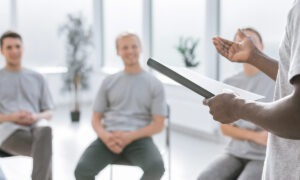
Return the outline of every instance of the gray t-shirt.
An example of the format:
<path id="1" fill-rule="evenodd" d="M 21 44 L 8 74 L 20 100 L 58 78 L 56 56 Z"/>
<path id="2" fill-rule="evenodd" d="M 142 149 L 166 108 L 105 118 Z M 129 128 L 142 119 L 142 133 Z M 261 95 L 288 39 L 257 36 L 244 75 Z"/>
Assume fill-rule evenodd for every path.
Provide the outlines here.
<path id="1" fill-rule="evenodd" d="M 24 68 L 18 72 L 12 72 L 4 68 L 0 70 L 0 114 L 10 114 L 17 111 L 24 110 L 28 111 L 32 113 L 39 113 L 46 110 L 53 108 L 53 104 L 51 96 L 49 92 L 48 87 L 42 75 L 38 73 Z M 10 122 L 4 122 L 0 124 L 0 144 L 2 144 L 15 130 L 20 129 L 30 130 L 31 127 L 18 125 L 14 123 Z"/>
<path id="2" fill-rule="evenodd" d="M 249 76 L 242 72 L 237 74 L 224 80 L 225 83 L 245 90 L 258 94 L 265 96 L 266 97 L 260 101 L 264 102 L 271 102 L 274 96 L 274 92 L 275 82 L 263 73 L 259 71 L 257 74 Z M 256 160 L 265 160 L 266 146 L 261 145 L 251 141 L 244 141 L 235 139 L 231 139 L 226 149 L 228 153 L 238 157 L 247 159 Z M 262 131 L 262 128 L 250 122 L 242 120 L 237 121 L 233 125 L 241 128 L 246 129 L 254 131 Z"/>
<path id="3" fill-rule="evenodd" d="M 166 105 L 164 89 L 162 83 L 149 73 L 142 71 L 136 74 L 129 74 L 122 71 L 121 72 L 108 76 L 103 82 L 100 88 L 94 104 L 94 111 L 104 113 L 103 123 L 106 130 L 111 131 L 121 130 L 124 131 L 133 131 L 147 126 L 152 120 L 152 115 L 159 115 L 166 116 Z"/>
<path id="4" fill-rule="evenodd" d="M 288 21 L 286 27 L 284 37 L 281 43 L 280 50 L 280 56 L 279 69 L 277 77 L 275 93 L 275 100 L 280 99 L 289 95 L 294 91 L 294 89 L 290 82 L 292 78 L 300 74 L 300 1 L 295 1 L 292 8 L 289 13 L 288 17 Z M 300 140 L 293 140 L 282 138 L 270 133 L 268 141 L 266 159 L 264 168 L 263 179 L 268 180 L 300 180 Z M 285 118 L 289 118 L 288 116 Z"/>

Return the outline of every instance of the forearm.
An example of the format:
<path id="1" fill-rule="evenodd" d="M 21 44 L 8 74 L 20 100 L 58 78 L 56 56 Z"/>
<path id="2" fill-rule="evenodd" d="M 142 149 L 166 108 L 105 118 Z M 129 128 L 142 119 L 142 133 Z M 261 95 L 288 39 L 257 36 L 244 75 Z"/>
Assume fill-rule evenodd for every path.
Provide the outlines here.
<path id="1" fill-rule="evenodd" d="M 253 54 L 254 55 L 250 58 L 249 63 L 253 65 L 259 69 L 267 75 L 274 80 L 276 80 L 277 75 L 278 71 L 278 61 L 277 61 L 258 50 L 257 51 L 257 52 Z"/>
<path id="2" fill-rule="evenodd" d="M 240 140 L 247 140 L 245 141 L 249 140 L 252 141 L 254 136 L 256 132 L 250 130 L 244 129 L 242 129 L 237 127 L 231 126 L 233 125 L 222 124 L 221 126 L 221 130 L 223 134 L 232 138 Z"/>
<path id="3" fill-rule="evenodd" d="M 247 120 L 252 122 L 262 127 L 275 135 L 280 136 L 284 138 L 295 139 L 300 139 L 300 110 L 299 112 L 300 107 L 300 103 L 294 101 L 300 101 L 294 99 L 292 94 L 280 100 L 270 103 L 245 102 L 241 102 L 245 104 L 240 111 L 241 115 L 240 117 Z"/>
<path id="4" fill-rule="evenodd" d="M 145 127 L 132 132 L 131 135 L 132 135 L 132 139 L 135 140 L 147 137 L 150 137 L 162 131 L 164 127 L 164 125 L 160 123 L 153 123 L 149 124 L 149 125 Z"/>
<path id="5" fill-rule="evenodd" d="M 103 140 L 104 137 L 107 132 L 104 127 L 102 123 L 101 124 L 101 119 L 96 118 L 94 117 L 92 121 L 92 126 L 95 132 L 99 138 Z"/>
<path id="6" fill-rule="evenodd" d="M 40 113 L 35 114 L 36 121 L 37 120 L 44 119 L 51 120 L 52 118 L 52 111 L 51 110 L 47 110 L 45 111 L 44 111 Z"/>
<path id="7" fill-rule="evenodd" d="M 9 115 L 0 114 L 0 123 L 9 121 L 13 121 L 12 117 Z"/>

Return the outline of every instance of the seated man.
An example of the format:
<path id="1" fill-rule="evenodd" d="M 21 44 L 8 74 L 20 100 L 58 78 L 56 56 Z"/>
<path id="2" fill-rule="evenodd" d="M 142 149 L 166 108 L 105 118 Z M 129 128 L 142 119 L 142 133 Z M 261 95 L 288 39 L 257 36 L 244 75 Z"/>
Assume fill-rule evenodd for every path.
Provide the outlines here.
<path id="1" fill-rule="evenodd" d="M 267 132 L 260 127 L 247 121 L 240 120 L 232 125 L 222 124 L 221 129 L 224 135 L 231 137 L 231 140 L 228 145 L 224 154 L 223 154 L 209 166 L 202 173 L 198 178 L 198 180 L 214 180 L 218 179 L 223 180 L 231 180 L 235 179 L 244 180 L 260 180 L 262 176 L 262 173 L 265 156 L 267 139 Z M 238 87 L 265 96 L 264 101 L 272 101 L 275 83 L 266 75 L 253 66 L 245 63 L 243 66 L 243 71 L 225 80 L 224 82 L 230 85 Z M 257 48 L 261 51 L 263 50 L 263 42 L 260 34 L 255 30 L 251 28 L 246 28 L 242 31 L 247 35 L 251 37 Z M 237 42 L 239 42 L 237 36 L 233 39 Z"/>
<path id="2" fill-rule="evenodd" d="M 21 35 L 10 31 L 3 34 L 0 39 L 1 51 L 6 60 L 6 64 L 4 68 L 0 70 L 0 149 L 8 153 L 15 155 L 23 155 L 33 157 L 33 163 L 32 180 L 48 180 L 52 179 L 51 163 L 52 155 L 52 139 L 51 128 L 44 125 L 47 118 L 48 121 L 51 117 L 51 109 L 53 105 L 52 101 L 46 82 L 41 74 L 22 67 L 21 61 L 23 52 L 23 45 Z"/>
<path id="3" fill-rule="evenodd" d="M 130 33 L 125 33 L 118 36 L 116 40 L 116 46 L 117 54 L 121 57 L 125 67 L 124 70 L 109 76 L 103 81 L 95 101 L 92 123 L 94 129 L 98 137 L 85 151 L 79 161 L 75 171 L 75 176 L 77 180 L 93 180 L 98 173 L 108 165 L 116 161 L 121 158 L 125 158 L 133 164 L 140 167 L 144 172 L 141 180 L 159 180 L 164 173 L 164 164 L 160 153 L 152 140 L 151 136 L 162 131 L 164 127 L 164 121 L 166 113 L 166 105 L 163 84 L 150 74 L 141 68 L 139 62 L 139 58 L 141 51 L 141 45 L 140 40 L 137 35 Z"/>

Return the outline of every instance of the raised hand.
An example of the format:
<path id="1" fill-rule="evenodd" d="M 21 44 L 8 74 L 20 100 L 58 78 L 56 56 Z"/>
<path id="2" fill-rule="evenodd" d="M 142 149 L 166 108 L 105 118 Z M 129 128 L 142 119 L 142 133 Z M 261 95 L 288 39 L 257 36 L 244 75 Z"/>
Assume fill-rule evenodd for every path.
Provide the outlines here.
<path id="1" fill-rule="evenodd" d="M 213 39 L 213 43 L 217 51 L 223 56 L 229 60 L 233 62 L 240 62 L 251 63 L 251 62 L 254 58 L 256 54 L 260 52 L 256 47 L 253 42 L 250 36 L 249 38 L 245 33 L 238 29 L 237 36 L 238 41 L 236 42 L 231 41 L 224 39 L 220 37 L 214 37 Z"/>

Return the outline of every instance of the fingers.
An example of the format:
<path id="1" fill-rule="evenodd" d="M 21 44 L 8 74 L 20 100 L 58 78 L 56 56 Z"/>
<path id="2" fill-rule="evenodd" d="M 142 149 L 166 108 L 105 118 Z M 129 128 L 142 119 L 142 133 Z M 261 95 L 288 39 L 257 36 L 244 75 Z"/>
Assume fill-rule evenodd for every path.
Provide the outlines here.
<path id="1" fill-rule="evenodd" d="M 111 140 L 107 142 L 106 145 L 111 151 L 117 154 L 121 152 L 122 152 L 123 148 L 123 146 L 121 146 L 115 141 Z"/>
<path id="2" fill-rule="evenodd" d="M 204 105 L 208 106 L 210 100 L 208 99 L 204 99 L 203 102 Z"/>
<path id="3" fill-rule="evenodd" d="M 117 145 L 112 145 L 107 147 L 111 150 L 109 151 L 111 151 L 116 154 L 120 154 L 123 150 L 123 148 L 122 148 Z"/>
<path id="4" fill-rule="evenodd" d="M 203 104 L 207 106 L 211 106 L 212 99 L 214 99 L 214 97 L 207 99 L 206 98 L 203 100 Z"/>
<path id="5" fill-rule="evenodd" d="M 214 42 L 223 46 L 227 47 L 227 48 L 231 46 L 231 45 L 235 43 L 233 42 L 220 37 L 214 37 L 213 39 L 213 43 Z"/>
<path id="6" fill-rule="evenodd" d="M 208 106 L 209 107 L 209 111 L 213 118 L 213 119 L 222 123 L 230 123 L 235 121 L 239 119 L 238 118 L 236 115 L 235 110 L 233 106 L 233 103 L 235 96 L 232 92 L 230 93 L 223 93 L 215 96 L 209 99 L 205 99 L 203 100 L 203 104 Z"/>
<path id="7" fill-rule="evenodd" d="M 118 146 L 122 148 L 124 148 L 126 145 L 124 140 L 121 134 L 122 134 L 122 133 L 118 131 L 113 131 L 115 132 L 111 132 L 111 134 L 108 139 L 110 145 L 113 146 L 117 145 Z"/>
<path id="8" fill-rule="evenodd" d="M 123 142 L 122 140 L 118 138 L 114 140 L 116 141 L 115 142 L 118 146 L 123 147 L 125 146 L 124 140 Z"/>
<path id="9" fill-rule="evenodd" d="M 220 37 L 216 37 L 214 38 L 213 39 L 213 43 L 218 52 L 223 56 L 227 58 L 228 58 L 230 51 L 231 48 L 234 43 L 235 42 L 229 41 Z"/>
<path id="10" fill-rule="evenodd" d="M 208 99 L 204 99 L 203 101 L 203 105 L 206 105 L 207 107 L 208 103 Z"/>
<path id="11" fill-rule="evenodd" d="M 216 49 L 222 56 L 227 57 L 228 55 L 228 51 L 225 47 L 227 46 L 223 46 L 223 44 L 220 38 L 214 38 L 213 41 L 213 43 Z"/>

